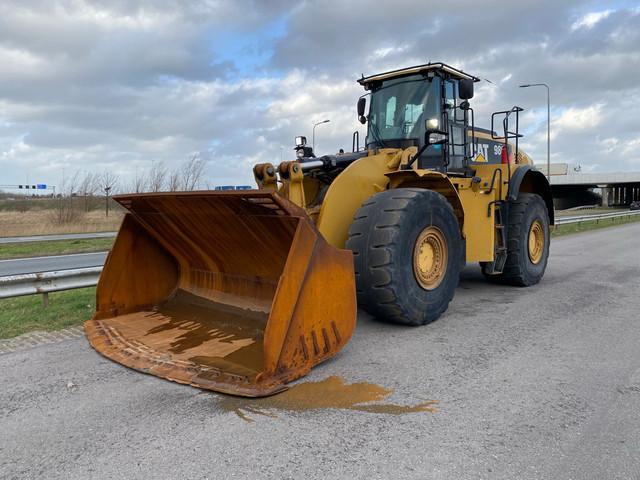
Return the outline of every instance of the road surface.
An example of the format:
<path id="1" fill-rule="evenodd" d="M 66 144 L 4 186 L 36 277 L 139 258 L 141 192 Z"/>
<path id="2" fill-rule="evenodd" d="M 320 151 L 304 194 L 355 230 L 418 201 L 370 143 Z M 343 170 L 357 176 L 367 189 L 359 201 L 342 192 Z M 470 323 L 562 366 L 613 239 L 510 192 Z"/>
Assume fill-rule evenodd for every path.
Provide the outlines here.
<path id="1" fill-rule="evenodd" d="M 0 237 L 0 244 L 24 243 L 31 242 L 51 241 L 72 240 L 103 238 L 112 238 L 116 236 L 117 232 L 97 232 L 93 233 L 60 234 L 30 236 L 8 237 Z"/>
<path id="2" fill-rule="evenodd" d="M 0 260 L 0 276 L 14 275 L 28 273 L 33 273 L 59 270 L 83 268 L 103 265 L 106 258 L 107 252 L 97 252 L 93 253 L 85 253 L 25 258 L 4 260 Z"/>
<path id="3" fill-rule="evenodd" d="M 339 478 L 378 479 L 639 479 L 640 475 L 640 257 L 638 251 L 639 223 L 554 239 L 549 268 L 542 284 L 524 290 L 487 284 L 476 267 L 467 268 L 450 310 L 438 321 L 426 327 L 408 328 L 378 323 L 361 312 L 353 341 L 334 359 L 313 370 L 303 383 L 339 376 L 347 382 L 369 382 L 394 391 L 384 402 L 406 406 L 437 399 L 437 411 L 396 415 L 341 408 L 309 408 L 293 402 L 252 403 L 179 385 L 126 369 L 99 356 L 82 338 L 0 354 L 0 478 L 84 479 L 89 478 L 291 478 L 314 479 Z"/>

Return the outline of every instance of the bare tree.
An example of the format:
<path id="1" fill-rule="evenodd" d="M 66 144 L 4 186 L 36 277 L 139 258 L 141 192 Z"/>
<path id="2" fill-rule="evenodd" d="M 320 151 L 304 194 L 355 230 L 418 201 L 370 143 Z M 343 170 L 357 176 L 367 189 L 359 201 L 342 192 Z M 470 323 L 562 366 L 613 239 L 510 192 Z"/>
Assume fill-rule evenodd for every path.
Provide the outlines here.
<path id="1" fill-rule="evenodd" d="M 89 211 L 89 198 L 95 195 L 100 188 L 100 179 L 98 174 L 90 172 L 85 172 L 83 177 L 79 181 L 78 190 L 78 194 L 84 196 L 84 201 L 85 211 Z"/>
<path id="2" fill-rule="evenodd" d="M 170 172 L 167 183 L 167 187 L 168 191 L 174 192 L 180 190 L 181 182 L 181 177 L 179 169 L 175 169 Z"/>
<path id="3" fill-rule="evenodd" d="M 163 162 L 156 162 L 154 161 L 151 166 L 148 176 L 148 187 L 149 191 L 154 192 L 158 192 L 164 190 L 167 177 L 167 170 Z"/>
<path id="4" fill-rule="evenodd" d="M 109 198 L 110 194 L 116 185 L 118 180 L 118 176 L 109 171 L 104 171 L 101 177 L 101 182 L 100 182 L 102 189 L 105 193 L 105 209 L 106 215 L 108 218 L 109 210 Z"/>
<path id="5" fill-rule="evenodd" d="M 93 195 L 99 190 L 100 186 L 100 179 L 97 173 L 88 172 L 84 172 L 84 175 L 79 179 L 78 188 L 78 193 Z"/>
<path id="6" fill-rule="evenodd" d="M 73 175 L 65 177 L 63 179 L 56 207 L 51 217 L 52 222 L 58 224 L 65 224 L 72 223 L 78 220 L 82 213 L 77 209 L 73 199 L 79 191 L 81 182 L 81 173 L 77 170 Z"/>
<path id="7" fill-rule="evenodd" d="M 199 158 L 198 154 L 194 154 L 181 168 L 181 188 L 186 191 L 196 190 L 200 184 L 203 176 L 205 165 L 205 161 Z"/>
<path id="8" fill-rule="evenodd" d="M 145 191 L 146 191 L 146 180 L 144 176 L 140 176 L 136 167 L 136 172 L 134 180 L 133 188 L 128 190 L 130 190 L 134 193 L 141 193 Z"/>

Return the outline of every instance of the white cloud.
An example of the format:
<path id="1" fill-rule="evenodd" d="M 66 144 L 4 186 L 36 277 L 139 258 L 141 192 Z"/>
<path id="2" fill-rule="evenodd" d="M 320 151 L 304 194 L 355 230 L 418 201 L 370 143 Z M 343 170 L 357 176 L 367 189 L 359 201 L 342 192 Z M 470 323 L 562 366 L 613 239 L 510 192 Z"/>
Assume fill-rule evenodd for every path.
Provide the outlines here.
<path id="1" fill-rule="evenodd" d="M 620 143 L 619 139 L 615 137 L 610 137 L 602 139 L 598 142 L 601 147 L 608 153 L 612 153 Z"/>
<path id="2" fill-rule="evenodd" d="M 600 103 L 581 108 L 571 107 L 566 109 L 558 116 L 552 119 L 552 138 L 566 131 L 593 130 L 602 123 L 602 110 L 605 104 Z"/>
<path id="3" fill-rule="evenodd" d="M 606 10 L 597 12 L 591 12 L 584 15 L 577 19 L 571 26 L 571 30 L 575 31 L 576 30 L 581 28 L 585 28 L 589 29 L 593 27 L 602 20 L 607 18 L 610 14 L 614 12 L 611 8 Z"/>
<path id="4" fill-rule="evenodd" d="M 637 137 L 624 143 L 622 150 L 622 153 L 626 155 L 633 154 L 638 158 L 638 152 L 640 152 L 640 137 Z"/>

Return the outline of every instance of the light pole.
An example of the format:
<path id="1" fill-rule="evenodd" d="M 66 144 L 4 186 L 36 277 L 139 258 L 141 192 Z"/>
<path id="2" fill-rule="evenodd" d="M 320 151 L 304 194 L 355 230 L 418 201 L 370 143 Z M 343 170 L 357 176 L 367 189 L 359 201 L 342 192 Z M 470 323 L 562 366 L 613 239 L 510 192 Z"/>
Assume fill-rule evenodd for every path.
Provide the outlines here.
<path id="1" fill-rule="evenodd" d="M 312 133 L 312 149 L 314 152 L 315 154 L 315 128 L 319 125 L 327 123 L 331 122 L 330 121 L 329 119 L 326 119 L 324 120 L 314 124 L 313 126 Z"/>
<path id="2" fill-rule="evenodd" d="M 109 211 L 109 194 L 112 187 L 110 186 L 106 186 L 105 185 L 104 190 L 106 194 L 105 199 L 106 200 L 105 205 L 106 213 L 106 217 L 108 217 Z"/>
<path id="3" fill-rule="evenodd" d="M 536 83 L 534 84 L 528 84 L 520 85 L 519 88 L 524 88 L 540 86 L 544 86 L 547 91 L 547 177 L 550 183 L 550 90 L 549 86 L 545 83 Z"/>

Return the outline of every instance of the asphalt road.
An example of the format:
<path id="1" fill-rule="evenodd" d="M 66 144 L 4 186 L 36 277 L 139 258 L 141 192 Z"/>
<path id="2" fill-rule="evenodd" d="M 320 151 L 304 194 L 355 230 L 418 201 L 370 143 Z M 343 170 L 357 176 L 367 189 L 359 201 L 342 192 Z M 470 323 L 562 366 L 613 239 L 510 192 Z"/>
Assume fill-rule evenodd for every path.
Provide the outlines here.
<path id="1" fill-rule="evenodd" d="M 8 237 L 0 237 L 0 244 L 24 243 L 29 242 L 54 241 L 67 240 L 92 239 L 97 238 L 112 238 L 116 236 L 117 232 L 98 232 L 94 233 L 59 234 L 30 236 Z"/>
<path id="2" fill-rule="evenodd" d="M 95 253 L 85 253 L 25 258 L 5 260 L 0 260 L 0 276 L 15 275 L 19 274 L 41 272 L 98 266 L 102 266 L 106 258 L 107 252 L 97 252 Z"/>
<path id="3" fill-rule="evenodd" d="M 183 386 L 126 369 L 99 356 L 81 338 L 0 355 L 0 478 L 280 478 L 545 479 L 640 479 L 640 284 L 639 223 L 555 239 L 549 268 L 542 284 L 524 290 L 486 284 L 477 268 L 466 268 L 459 290 L 447 314 L 427 327 L 405 328 L 375 322 L 362 312 L 354 338 L 341 354 L 313 371 L 302 383 L 341 375 L 348 383 L 365 381 L 395 390 L 386 401 L 404 406 L 437 399 L 439 411 L 396 415 L 340 409 L 281 408 L 260 412 L 261 405 Z M 229 406 L 243 407 L 253 422 L 242 419 Z"/>

